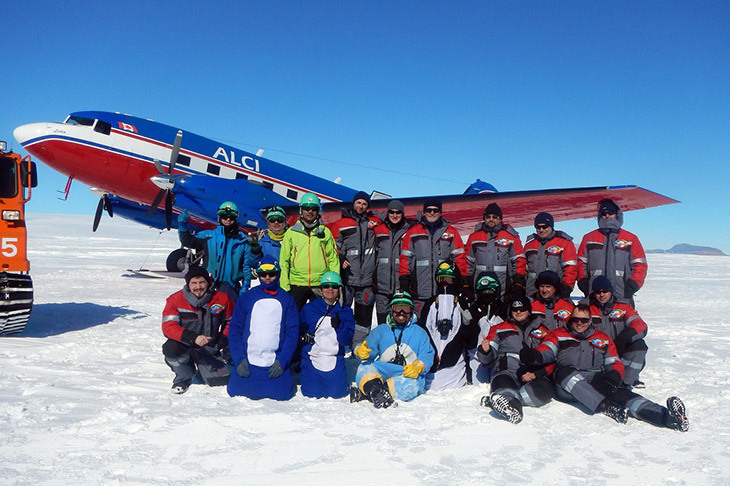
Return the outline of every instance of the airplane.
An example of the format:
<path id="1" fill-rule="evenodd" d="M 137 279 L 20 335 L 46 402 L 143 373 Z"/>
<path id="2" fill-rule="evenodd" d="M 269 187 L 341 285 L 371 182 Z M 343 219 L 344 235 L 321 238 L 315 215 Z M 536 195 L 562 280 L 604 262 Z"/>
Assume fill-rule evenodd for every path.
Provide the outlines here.
<path id="1" fill-rule="evenodd" d="M 322 202 L 322 221 L 327 225 L 339 219 L 343 203 L 349 203 L 358 190 L 288 166 L 263 157 L 261 152 L 254 154 L 202 136 L 151 120 L 125 114 L 100 111 L 71 112 L 62 123 L 44 122 L 22 125 L 14 130 L 14 136 L 27 152 L 69 178 L 65 190 L 67 196 L 72 179 L 90 186 L 100 197 L 92 228 L 95 232 L 104 211 L 159 229 L 176 227 L 175 214 L 187 210 L 194 226 L 202 229 L 215 227 L 217 223 L 217 207 L 224 201 L 233 201 L 239 206 L 239 224 L 252 230 L 267 227 L 262 211 L 274 205 L 284 207 L 291 225 L 297 219 L 299 199 L 307 192 L 315 193 Z M 680 202 L 635 185 L 500 192 L 490 184 L 478 179 L 461 194 L 398 198 L 404 205 L 408 216 L 417 214 L 427 197 L 439 197 L 443 205 L 442 215 L 466 237 L 482 219 L 482 210 L 489 202 L 498 202 L 506 216 L 504 221 L 515 227 L 531 226 L 536 213 L 549 211 L 557 221 L 595 217 L 597 201 L 611 197 L 624 212 Z M 373 191 L 370 209 L 377 211 L 387 207 L 391 196 Z M 181 249 L 176 249 L 167 260 L 168 271 L 180 270 L 179 259 Z"/>

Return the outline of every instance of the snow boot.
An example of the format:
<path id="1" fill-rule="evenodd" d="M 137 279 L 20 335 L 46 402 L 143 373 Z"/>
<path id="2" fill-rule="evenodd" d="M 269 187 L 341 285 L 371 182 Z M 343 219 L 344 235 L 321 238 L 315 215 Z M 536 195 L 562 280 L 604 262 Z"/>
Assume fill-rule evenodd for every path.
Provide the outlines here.
<path id="1" fill-rule="evenodd" d="M 172 394 L 176 394 L 179 395 L 185 393 L 188 389 L 190 385 L 190 383 L 173 383 L 171 390 L 170 390 Z"/>
<path id="2" fill-rule="evenodd" d="M 689 428 L 689 421 L 686 415 L 686 409 L 680 398 L 672 396 L 668 398 L 666 404 L 668 412 L 665 422 L 665 427 L 683 432 L 687 432 Z"/>
<path id="3" fill-rule="evenodd" d="M 350 403 L 354 403 L 362 401 L 367 399 L 367 397 L 361 392 L 359 388 L 355 386 L 351 386 L 349 394 L 350 398 Z"/>
<path id="4" fill-rule="evenodd" d="M 482 397 L 480 402 L 481 406 L 483 406 L 487 408 L 493 408 L 492 405 L 491 399 L 489 395 L 486 395 Z"/>
<path id="5" fill-rule="evenodd" d="M 515 424 L 521 422 L 523 418 L 522 404 L 518 399 L 509 397 L 495 393 L 490 397 L 489 401 L 493 410 L 509 422 Z"/>
<path id="6" fill-rule="evenodd" d="M 605 399 L 600 404 L 597 411 L 613 419 L 618 423 L 622 424 L 626 424 L 628 420 L 628 415 L 627 410 L 623 407 L 615 403 Z"/>
<path id="7" fill-rule="evenodd" d="M 383 408 L 387 408 L 394 404 L 394 400 L 384 383 L 378 378 L 366 382 L 362 388 L 365 396 L 372 402 L 376 409 Z"/>

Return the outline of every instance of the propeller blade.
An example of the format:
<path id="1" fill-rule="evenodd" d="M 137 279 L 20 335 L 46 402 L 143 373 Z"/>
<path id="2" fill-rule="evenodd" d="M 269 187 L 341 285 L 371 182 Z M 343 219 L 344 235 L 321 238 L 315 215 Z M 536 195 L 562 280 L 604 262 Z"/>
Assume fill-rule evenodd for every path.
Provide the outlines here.
<path id="1" fill-rule="evenodd" d="M 163 167 L 158 159 L 154 159 L 153 162 L 155 166 L 161 174 L 165 174 L 164 168 Z"/>
<path id="2" fill-rule="evenodd" d="M 101 198 L 97 206 L 93 223 L 92 230 L 94 232 L 97 230 L 101 219 L 103 208 L 104 210 L 104 200 L 105 199 Z"/>
<path id="3" fill-rule="evenodd" d="M 110 217 L 113 217 L 113 208 L 110 200 L 107 194 L 104 194 L 103 198 L 104 204 L 104 210 L 108 213 Z"/>
<path id="4" fill-rule="evenodd" d="M 171 229 L 172 214 L 172 210 L 174 199 L 174 197 L 171 191 L 167 191 L 165 198 L 165 217 L 166 227 L 168 231 Z"/>
<path id="5" fill-rule="evenodd" d="M 168 175 L 172 175 L 174 167 L 177 161 L 181 145 L 182 137 L 183 135 L 181 130 L 178 130 L 173 146 L 171 155 L 170 160 Z"/>
<path id="6" fill-rule="evenodd" d="M 154 213 L 165 194 L 166 192 L 167 191 L 161 189 L 157 194 L 150 207 L 150 208 L 146 214 L 147 216 L 151 216 Z"/>

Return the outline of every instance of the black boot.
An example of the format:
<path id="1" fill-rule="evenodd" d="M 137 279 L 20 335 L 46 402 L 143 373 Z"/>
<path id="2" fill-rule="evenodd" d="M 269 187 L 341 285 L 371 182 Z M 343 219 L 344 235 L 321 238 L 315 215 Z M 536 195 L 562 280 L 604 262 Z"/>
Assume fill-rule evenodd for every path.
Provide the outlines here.
<path id="1" fill-rule="evenodd" d="M 394 404 L 394 400 L 387 388 L 380 378 L 376 378 L 369 381 L 362 386 L 364 394 L 373 404 L 377 408 L 387 408 Z"/>
<path id="2" fill-rule="evenodd" d="M 686 415 L 686 410 L 682 401 L 677 397 L 669 397 L 667 400 L 667 413 L 664 424 L 668 428 L 683 432 L 687 432 L 689 428 L 689 421 Z"/>
<path id="3" fill-rule="evenodd" d="M 613 419 L 620 424 L 624 424 L 628 422 L 628 417 L 627 410 L 619 405 L 606 399 L 604 399 L 599 405 L 598 409 L 596 411 L 601 413 Z"/>
<path id="4" fill-rule="evenodd" d="M 522 404 L 517 398 L 508 398 L 507 396 L 495 393 L 491 396 L 489 401 L 492 409 L 501 416 L 511 423 L 516 424 L 522 421 L 523 417 Z"/>
<path id="5" fill-rule="evenodd" d="M 350 389 L 350 403 L 361 402 L 359 401 L 365 400 L 368 398 L 361 392 L 359 388 L 355 386 L 351 386 Z"/>

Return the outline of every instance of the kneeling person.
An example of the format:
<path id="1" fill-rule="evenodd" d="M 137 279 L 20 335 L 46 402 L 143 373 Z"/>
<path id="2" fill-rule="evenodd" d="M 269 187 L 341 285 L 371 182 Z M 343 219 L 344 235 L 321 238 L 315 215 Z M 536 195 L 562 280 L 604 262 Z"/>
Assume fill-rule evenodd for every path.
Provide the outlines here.
<path id="1" fill-rule="evenodd" d="M 305 304 L 300 314 L 300 334 L 302 342 L 301 357 L 301 391 L 304 396 L 318 398 L 342 398 L 349 394 L 349 385 L 344 357 L 344 347 L 351 343 L 355 330 L 355 324 L 352 308 L 340 306 L 339 299 L 342 280 L 336 272 L 329 271 L 324 274 L 320 281 L 320 287 L 323 296 Z"/>
<path id="2" fill-rule="evenodd" d="M 397 292 L 391 300 L 391 311 L 386 320 L 387 322 L 376 327 L 362 344 L 355 348 L 354 354 L 363 361 L 358 368 L 356 375 L 357 388 L 351 392 L 351 400 L 356 401 L 366 398 L 372 402 L 376 408 L 386 408 L 394 403 L 394 398 L 408 402 L 425 391 L 425 372 L 432 367 L 434 356 L 434 351 L 430 343 L 428 334 L 422 327 L 418 326 L 412 298 L 407 292 Z"/>
<path id="3" fill-rule="evenodd" d="M 257 270 L 260 284 L 244 294 L 238 300 L 230 324 L 229 341 L 231 356 L 237 372 L 232 374 L 228 386 L 229 396 L 245 396 L 252 399 L 270 398 L 277 400 L 288 400 L 294 395 L 294 386 L 289 366 L 297 348 L 299 325 L 298 314 L 294 300 L 288 293 L 279 287 L 280 267 L 272 256 L 266 255 L 261 260 Z"/>
<path id="4" fill-rule="evenodd" d="M 225 385 L 229 378 L 229 370 L 220 355 L 227 352 L 228 322 L 233 312 L 234 304 L 225 292 L 216 292 L 212 290 L 210 276 L 206 270 L 198 266 L 192 266 L 185 277 L 186 283 L 183 289 L 169 296 L 163 311 L 162 326 L 163 333 L 168 339 L 162 346 L 165 361 L 175 374 L 171 392 L 178 394 L 184 393 L 188 389 L 197 370 L 203 382 L 211 386 Z"/>

